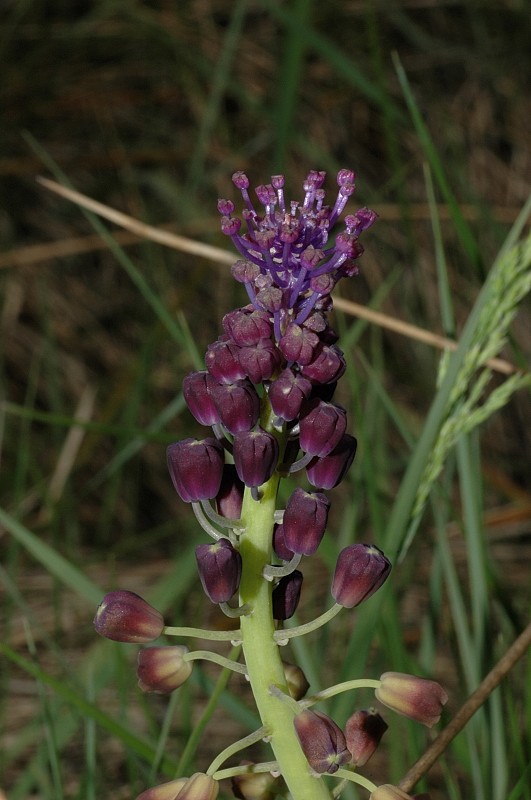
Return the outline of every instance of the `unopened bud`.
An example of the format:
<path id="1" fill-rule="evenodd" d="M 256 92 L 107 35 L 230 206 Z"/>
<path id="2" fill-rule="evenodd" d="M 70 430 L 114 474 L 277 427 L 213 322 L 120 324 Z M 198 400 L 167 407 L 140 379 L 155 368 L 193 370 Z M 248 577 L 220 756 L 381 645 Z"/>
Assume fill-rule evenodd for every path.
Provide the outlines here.
<path id="1" fill-rule="evenodd" d="M 330 489 L 338 485 L 343 479 L 350 467 L 355 457 L 357 446 L 357 440 L 349 434 L 344 434 L 339 442 L 333 450 L 326 456 L 313 458 L 306 469 L 307 476 L 310 483 L 317 488 Z"/>
<path id="2" fill-rule="evenodd" d="M 215 498 L 220 488 L 224 462 L 224 453 L 222 445 L 215 438 L 211 437 L 200 441 L 190 438 L 174 443 L 167 448 L 167 464 L 174 487 L 184 502 L 193 502 Z"/>
<path id="3" fill-rule="evenodd" d="M 312 555 L 317 549 L 323 537 L 326 527 L 330 503 L 326 495 L 322 493 L 310 493 L 299 487 L 297 487 L 289 498 L 283 518 L 283 534 L 286 547 L 293 552 L 302 555 Z"/>
<path id="4" fill-rule="evenodd" d="M 157 639 L 161 634 L 164 627 L 164 620 L 160 613 L 137 594 L 124 590 L 118 590 L 105 595 L 97 610 L 93 623 L 96 630 L 101 636 L 115 641 L 133 643 L 146 643 Z"/>
<path id="5" fill-rule="evenodd" d="M 309 684 L 304 673 L 300 667 L 294 664 L 287 662 L 282 662 L 285 677 L 288 690 L 291 696 L 297 701 L 305 696 L 309 688 Z"/>
<path id="6" fill-rule="evenodd" d="M 184 661 L 183 656 L 190 651 L 187 646 L 154 647 L 142 649 L 138 652 L 137 674 L 139 686 L 142 691 L 159 693 L 163 694 L 172 692 L 183 684 L 192 673 L 192 662 Z"/>
<path id="7" fill-rule="evenodd" d="M 387 578 L 391 569 L 391 565 L 389 561 L 380 549 L 373 545 L 361 544 L 353 544 L 343 549 L 339 555 L 332 584 L 331 593 L 336 602 L 349 609 L 356 606 L 376 592 Z"/>
<path id="8" fill-rule="evenodd" d="M 341 730 L 331 718 L 321 713 L 306 709 L 294 717 L 295 730 L 303 751 L 310 765 L 315 772 L 333 774 L 343 765 L 350 761 L 350 754 L 347 748 L 345 738 Z"/>
<path id="9" fill-rule="evenodd" d="M 431 727 L 439 721 L 443 707 L 448 699 L 447 693 L 437 682 L 406 674 L 395 672 L 386 672 L 380 676 L 381 684 L 375 691 L 376 698 L 387 707 L 402 715 Z"/>
<path id="10" fill-rule="evenodd" d="M 279 778 L 275 778 L 268 772 L 250 772 L 232 777 L 232 788 L 234 796 L 240 800 L 274 800 L 279 794 L 282 782 Z M 242 762 L 247 763 L 252 767 L 249 762 Z"/>
<path id="11" fill-rule="evenodd" d="M 299 602 L 303 579 L 302 573 L 298 570 L 294 570 L 290 574 L 281 578 L 273 590 L 272 597 L 273 619 L 283 621 L 292 617 L 295 612 Z"/>
<path id="12" fill-rule="evenodd" d="M 345 729 L 345 736 L 348 748 L 352 757 L 352 762 L 356 767 L 363 766 L 374 753 L 383 735 L 388 727 L 381 715 L 377 713 L 375 709 L 355 711 L 347 721 Z"/>
<path id="13" fill-rule="evenodd" d="M 195 552 L 199 575 L 205 592 L 213 603 L 228 602 L 238 589 L 241 575 L 242 565 L 241 556 L 228 539 L 222 538 L 213 544 L 204 544 L 196 547 Z"/>
<path id="14" fill-rule="evenodd" d="M 279 449 L 277 440 L 273 435 L 260 428 L 257 430 L 242 432 L 235 435 L 233 443 L 233 454 L 235 466 L 239 477 L 248 487 L 257 487 L 269 480 L 275 470 L 278 458 Z"/>

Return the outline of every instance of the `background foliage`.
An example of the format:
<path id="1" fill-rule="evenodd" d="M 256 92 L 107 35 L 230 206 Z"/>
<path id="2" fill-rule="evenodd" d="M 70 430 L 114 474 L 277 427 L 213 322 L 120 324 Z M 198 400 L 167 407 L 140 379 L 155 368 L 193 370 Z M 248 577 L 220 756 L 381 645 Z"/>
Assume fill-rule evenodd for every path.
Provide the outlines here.
<path id="1" fill-rule="evenodd" d="M 192 547 L 203 538 L 189 510 L 177 499 L 165 470 L 164 444 L 198 431 L 181 401 L 180 382 L 218 333 L 222 314 L 245 301 L 224 267 L 114 231 L 114 253 L 78 208 L 38 187 L 34 176 L 58 169 L 82 192 L 142 220 L 223 248 L 215 199 L 235 195 L 229 175 L 242 168 L 256 184 L 283 170 L 294 198 L 309 168 L 327 169 L 331 177 L 339 167 L 354 167 L 360 180 L 355 205 L 375 208 L 381 220 L 366 236 L 361 276 L 340 289 L 343 296 L 434 331 L 458 337 L 529 192 L 529 19 L 525 1 L 449 0 L 290 2 L 224 0 L 55 2 L 17 0 L 1 3 L 2 106 L 1 321 L 0 367 L 2 384 L 0 506 L 2 621 L 0 790 L 11 800 L 112 797 L 126 799 L 179 768 L 204 770 L 218 750 L 257 722 L 245 685 L 235 678 L 202 718 L 219 669 L 195 669 L 193 680 L 170 700 L 138 696 L 134 674 L 135 649 L 97 640 L 90 622 L 102 592 L 119 586 L 145 595 L 177 623 L 226 625 L 198 589 Z M 521 390 L 477 431 L 460 434 L 430 495 L 426 512 L 411 529 L 407 502 L 400 517 L 395 500 L 436 397 L 440 354 L 425 346 L 338 313 L 335 319 L 351 367 L 341 397 L 361 446 L 348 485 L 334 491 L 330 531 L 317 563 L 308 562 L 300 619 L 309 619 L 329 605 L 329 577 L 338 548 L 355 540 L 394 543 L 389 554 L 397 563 L 382 607 L 340 617 L 332 629 L 294 647 L 314 689 L 345 676 L 378 675 L 385 669 L 419 672 L 443 682 L 450 694 L 447 720 L 526 624 L 530 556 L 529 395 Z M 529 666 L 521 662 L 449 750 L 427 780 L 434 798 L 502 800 L 531 797 Z M 363 770 L 373 781 L 397 780 L 427 745 L 431 734 L 395 717 L 381 751 Z M 503 356 L 525 370 L 529 352 L 530 305 L 525 301 L 511 328 Z M 372 698 L 363 696 L 330 708 L 339 721 Z M 412 542 L 405 560 L 397 557 L 407 531 Z"/>

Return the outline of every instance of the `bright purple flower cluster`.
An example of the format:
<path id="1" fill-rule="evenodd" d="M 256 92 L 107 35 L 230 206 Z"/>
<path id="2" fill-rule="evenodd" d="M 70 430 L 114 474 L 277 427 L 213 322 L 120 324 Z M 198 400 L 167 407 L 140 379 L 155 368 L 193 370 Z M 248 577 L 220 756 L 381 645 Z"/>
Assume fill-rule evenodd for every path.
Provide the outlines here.
<path id="1" fill-rule="evenodd" d="M 354 172 L 343 169 L 337 174 L 338 193 L 332 206 L 324 204 L 324 172 L 311 171 L 305 180 L 303 203 L 284 200 L 284 176 L 272 176 L 270 184 L 255 189 L 261 209 L 250 200 L 248 179 L 242 171 L 233 174 L 233 182 L 242 194 L 244 206 L 241 218 L 234 215 L 235 206 L 231 200 L 218 200 L 222 231 L 230 237 L 242 257 L 232 266 L 232 276 L 246 288 L 250 304 L 227 313 L 223 319 L 223 334 L 207 348 L 205 359 L 206 370 L 189 374 L 183 381 L 183 393 L 189 409 L 200 424 L 212 427 L 215 438 L 177 442 L 168 448 L 168 466 L 176 490 L 184 501 L 203 504 L 215 501 L 218 515 L 239 517 L 243 487 L 250 487 L 257 498 L 259 488 L 278 470 L 283 474 L 303 468 L 315 490 L 332 489 L 342 480 L 354 460 L 357 439 L 347 433 L 346 410 L 332 402 L 335 387 L 345 368 L 345 359 L 326 316 L 332 308 L 331 291 L 341 278 L 358 274 L 357 260 L 363 251 L 358 236 L 374 222 L 377 214 L 365 208 L 345 217 L 345 230 L 329 243 L 329 234 L 354 190 Z M 277 526 L 275 550 L 281 559 L 288 560 L 295 554 L 313 555 L 325 532 L 329 503 L 322 491 L 306 492 L 298 488 L 289 500 L 282 525 Z M 238 571 L 235 547 L 220 560 L 198 555 L 198 569 L 209 597 L 225 596 Z M 301 572 L 281 579 L 273 592 L 277 619 L 286 619 L 294 613 L 300 592 Z M 272 425 L 263 412 L 267 397 L 274 416 Z M 234 466 L 224 464 L 223 448 L 232 454 Z M 226 562 L 230 577 L 222 575 L 221 563 Z"/>

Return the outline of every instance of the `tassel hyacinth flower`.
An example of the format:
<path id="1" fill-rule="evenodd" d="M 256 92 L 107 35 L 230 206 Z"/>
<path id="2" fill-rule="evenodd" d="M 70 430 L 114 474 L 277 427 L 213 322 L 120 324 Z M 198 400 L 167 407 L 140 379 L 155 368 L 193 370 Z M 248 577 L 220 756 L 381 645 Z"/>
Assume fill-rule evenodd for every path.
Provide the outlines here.
<path id="1" fill-rule="evenodd" d="M 168 446 L 167 461 L 172 483 L 182 500 L 191 504 L 198 521 L 212 540 L 195 549 L 199 576 L 207 596 L 229 616 L 239 618 L 239 628 L 219 632 L 165 626 L 161 614 L 136 595 L 118 591 L 106 596 L 95 618 L 95 629 L 103 636 L 125 642 L 150 642 L 162 635 L 183 637 L 186 646 L 146 648 L 139 656 L 139 680 L 142 691 L 171 692 L 189 677 L 194 659 L 206 659 L 244 674 L 249 680 L 263 727 L 221 752 L 205 772 L 145 790 L 141 800 L 164 798 L 211 800 L 218 795 L 220 779 L 231 778 L 236 798 L 290 797 L 294 800 L 332 800 L 331 779 L 350 780 L 364 787 L 373 799 L 409 796 L 387 783 L 379 787 L 354 770 L 371 756 L 387 726 L 375 710 L 354 712 L 344 733 L 331 718 L 308 707 L 339 692 L 370 686 L 384 705 L 429 725 L 437 720 L 447 695 L 435 683 L 387 672 L 380 680 L 357 678 L 305 698 L 308 684 L 300 668 L 282 661 L 282 648 L 291 639 L 329 623 L 338 612 L 369 601 L 390 575 L 391 563 L 381 550 L 370 544 L 353 544 L 340 552 L 331 586 L 332 606 L 317 619 L 295 628 L 285 624 L 296 611 L 303 587 L 304 560 L 316 553 L 326 532 L 331 490 L 344 479 L 356 454 L 357 439 L 348 431 L 347 412 L 333 401 L 335 388 L 347 365 L 329 318 L 332 291 L 339 280 L 357 275 L 363 249 L 359 236 L 373 224 L 377 215 L 365 207 L 347 215 L 335 239 L 330 236 L 356 186 L 354 172 L 343 168 L 337 175 L 337 192 L 331 203 L 325 203 L 325 172 L 311 171 L 305 180 L 302 201 L 286 199 L 282 174 L 255 189 L 258 204 L 251 197 L 247 175 L 235 172 L 232 182 L 242 195 L 243 209 L 239 215 L 232 200 L 218 200 L 222 232 L 230 238 L 239 255 L 230 271 L 247 296 L 247 303 L 225 314 L 219 338 L 207 347 L 204 370 L 191 373 L 183 381 L 183 396 L 192 415 L 206 430 L 204 438 L 183 440 Z M 270 743 L 274 761 L 220 769 L 225 760 L 262 738 Z M 242 643 L 242 660 L 237 662 L 215 653 L 189 649 L 192 638 Z M 280 480 L 297 471 L 305 485 L 294 490 L 283 509 L 276 506 Z"/>

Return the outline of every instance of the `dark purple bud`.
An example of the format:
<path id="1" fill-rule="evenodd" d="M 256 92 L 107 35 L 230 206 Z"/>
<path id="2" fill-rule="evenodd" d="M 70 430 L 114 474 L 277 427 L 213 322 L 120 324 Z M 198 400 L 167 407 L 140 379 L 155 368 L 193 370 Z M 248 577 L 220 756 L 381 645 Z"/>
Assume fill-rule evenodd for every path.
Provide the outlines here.
<path id="1" fill-rule="evenodd" d="M 284 513 L 283 524 L 284 541 L 287 548 L 295 553 L 305 555 L 312 555 L 317 549 L 323 537 L 325 531 L 330 504 L 328 498 L 322 493 L 310 493 L 299 487 L 295 489 L 289 499 Z"/>
<path id="2" fill-rule="evenodd" d="M 93 623 L 98 634 L 113 641 L 133 643 L 146 643 L 157 639 L 161 634 L 164 628 L 164 620 L 160 613 L 137 594 L 124 590 L 117 590 L 105 595 L 97 610 Z"/>
<path id="3" fill-rule="evenodd" d="M 378 216 L 375 212 L 367 208 L 362 208 L 355 212 L 354 214 L 346 216 L 344 221 L 348 232 L 357 236 L 363 231 L 372 226 Z"/>
<path id="4" fill-rule="evenodd" d="M 289 361 L 294 361 L 301 365 L 306 365 L 312 362 L 317 347 L 319 343 L 319 337 L 312 331 L 307 328 L 291 323 L 282 337 L 279 342 L 279 348 L 284 356 Z"/>
<path id="5" fill-rule="evenodd" d="M 350 761 L 350 754 L 347 748 L 345 738 L 341 730 L 331 718 L 321 713 L 306 709 L 295 716 L 294 721 L 295 730 L 302 749 L 312 769 L 319 774 L 327 773 L 333 774 L 343 765 Z"/>
<path id="6" fill-rule="evenodd" d="M 337 562 L 331 590 L 332 596 L 337 603 L 347 608 L 355 607 L 368 598 L 380 588 L 387 578 L 391 569 L 391 564 L 382 551 L 374 545 L 360 544 L 354 544 L 345 548 L 340 552 Z"/>
<path id="7" fill-rule="evenodd" d="M 318 399 L 312 401 L 304 407 L 300 422 L 300 445 L 303 451 L 313 456 L 323 457 L 329 454 L 337 445 L 345 432 L 347 422 L 345 410 L 339 406 Z"/>
<path id="8" fill-rule="evenodd" d="M 294 554 L 293 551 L 289 550 L 285 543 L 283 524 L 275 524 L 273 530 L 272 544 L 276 555 L 281 559 L 285 561 L 291 561 Z"/>
<path id="9" fill-rule="evenodd" d="M 198 440 L 190 438 L 175 443 L 167 447 L 167 463 L 174 487 L 184 502 L 193 502 L 214 498 L 217 494 L 220 487 L 224 463 L 224 450 L 218 440 L 211 437 L 203 440 Z"/>
<path id="10" fill-rule="evenodd" d="M 375 709 L 358 710 L 346 721 L 345 734 L 347 746 L 351 754 L 353 765 L 357 767 L 363 766 L 370 758 L 376 750 L 381 739 L 388 727 L 385 721 Z"/>
<path id="11" fill-rule="evenodd" d="M 273 590 L 272 595 L 273 619 L 283 621 L 292 617 L 295 612 L 299 602 L 303 579 L 302 573 L 298 570 L 295 570 L 288 575 L 281 578 Z"/>
<path id="12" fill-rule="evenodd" d="M 331 489 L 339 484 L 352 464 L 355 456 L 357 445 L 357 440 L 348 434 L 344 434 L 339 443 L 330 454 L 321 458 L 314 458 L 307 467 L 306 471 L 309 482 L 316 488 Z"/>
<path id="13" fill-rule="evenodd" d="M 272 382 L 269 388 L 269 399 L 274 412 L 279 417 L 284 420 L 289 421 L 294 420 L 299 414 L 303 401 L 309 397 L 312 387 L 311 382 L 291 369 L 287 368 L 281 372 L 279 376 Z"/>
<path id="14" fill-rule="evenodd" d="M 176 646 L 156 647 L 146 648 L 139 651 L 137 662 L 137 673 L 139 688 L 143 691 L 163 694 L 170 693 L 182 685 L 192 673 L 192 662 L 183 660 L 183 656 L 189 652 L 189 648 L 183 645 Z"/>
<path id="15" fill-rule="evenodd" d="M 200 424 L 210 426 L 220 422 L 219 414 L 216 408 L 209 391 L 209 386 L 215 385 L 215 381 L 211 375 L 206 371 L 201 371 L 188 374 L 184 379 L 182 384 L 183 394 L 188 407 L 195 418 Z"/>
<path id="16" fill-rule="evenodd" d="M 317 383 L 321 383 L 325 384 L 339 379 L 344 373 L 346 366 L 342 351 L 334 345 L 328 345 L 320 343 L 317 347 L 315 351 L 313 360 L 302 367 L 301 372 L 307 378 Z"/>
<path id="17" fill-rule="evenodd" d="M 254 387 L 250 381 L 245 380 L 230 384 L 219 384 L 211 389 L 211 394 L 219 413 L 222 422 L 229 432 L 235 434 L 242 431 L 247 431 L 254 427 L 258 420 L 260 409 L 260 399 Z"/>
<path id="18" fill-rule="evenodd" d="M 209 345 L 205 357 L 205 364 L 210 374 L 220 383 L 230 384 L 240 380 L 246 377 L 245 372 L 240 363 L 239 358 L 239 347 L 230 339 L 220 339 Z"/>
<path id="19" fill-rule="evenodd" d="M 395 672 L 386 672 L 380 676 L 381 684 L 375 691 L 375 695 L 378 700 L 389 708 L 402 715 L 431 727 L 439 721 L 443 707 L 448 699 L 447 693 L 437 682 L 406 674 Z"/>
<path id="20" fill-rule="evenodd" d="M 225 464 L 223 471 L 220 489 L 216 497 L 216 504 L 217 512 L 222 516 L 229 519 L 239 519 L 241 515 L 241 511 L 245 486 L 238 476 L 234 464 Z"/>
<path id="21" fill-rule="evenodd" d="M 238 346 L 243 347 L 256 345 L 262 339 L 266 339 L 271 336 L 272 328 L 272 324 L 268 313 L 264 311 L 254 309 L 251 307 L 236 309 L 225 315 L 223 319 L 223 327 L 227 335 L 231 337 Z"/>
<path id="22" fill-rule="evenodd" d="M 213 603 L 228 602 L 238 589 L 241 575 L 242 565 L 241 556 L 228 539 L 222 538 L 213 544 L 203 544 L 196 547 L 195 552 L 199 574 L 204 591 Z"/>
<path id="23" fill-rule="evenodd" d="M 303 698 L 306 694 L 310 685 L 301 668 L 296 665 L 283 661 L 282 664 L 287 685 L 288 690 L 291 696 L 297 701 Z"/>
<path id="24" fill-rule="evenodd" d="M 260 428 L 257 430 L 242 432 L 235 435 L 233 443 L 233 454 L 236 470 L 241 480 L 249 487 L 257 487 L 266 482 L 272 475 L 277 465 L 279 450 L 278 443 L 275 437 Z"/>
<path id="25" fill-rule="evenodd" d="M 320 312 L 314 312 L 309 315 L 305 321 L 304 320 L 303 326 L 308 328 L 316 333 L 321 333 L 328 327 L 328 323 L 326 317 Z"/>
<path id="26" fill-rule="evenodd" d="M 280 352 L 270 339 L 261 339 L 255 346 L 241 347 L 239 351 L 239 359 L 242 369 L 247 377 L 255 384 L 260 384 L 262 381 L 267 380 L 276 372 L 281 360 Z"/>
<path id="27" fill-rule="evenodd" d="M 282 290 L 272 285 L 266 285 L 257 292 L 256 298 L 263 308 L 269 312 L 274 313 L 280 310 L 282 306 L 283 294 Z"/>
<path id="28" fill-rule="evenodd" d="M 223 216 L 220 221 L 222 233 L 228 236 L 234 236 L 238 232 L 241 227 L 241 220 L 237 217 L 229 217 Z"/>
<path id="29" fill-rule="evenodd" d="M 232 276 L 237 282 L 245 284 L 248 283 L 253 283 L 261 273 L 259 266 L 248 260 L 241 259 L 232 264 L 231 271 Z"/>

